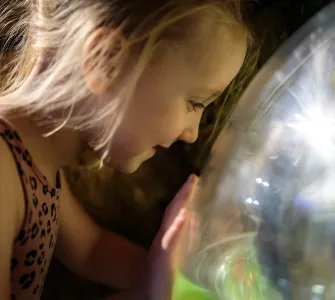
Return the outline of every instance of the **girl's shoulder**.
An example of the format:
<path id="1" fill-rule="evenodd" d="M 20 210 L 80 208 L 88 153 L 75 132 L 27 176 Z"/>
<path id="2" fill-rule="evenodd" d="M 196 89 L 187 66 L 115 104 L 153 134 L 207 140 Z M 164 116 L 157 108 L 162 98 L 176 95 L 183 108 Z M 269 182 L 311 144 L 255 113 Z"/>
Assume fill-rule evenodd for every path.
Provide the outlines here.
<path id="1" fill-rule="evenodd" d="M 20 220 L 20 207 L 19 203 L 21 198 L 22 205 L 22 209 L 24 209 L 22 190 L 18 188 L 20 184 L 20 180 L 17 174 L 15 162 L 9 149 L 4 140 L 0 139 L 0 258 L 1 256 L 0 265 L 0 299 L 8 299 L 11 291 L 10 279 L 11 277 L 10 269 L 11 263 L 13 242 L 18 233 L 20 226 L 20 221 L 23 222 L 23 213 L 22 216 L 22 220 Z"/>
<path id="2" fill-rule="evenodd" d="M 2 219 L 6 216 L 12 224 L 8 224 L 8 226 L 14 226 L 15 230 L 15 237 L 18 234 L 24 219 L 25 211 L 25 206 L 24 193 L 22 187 L 20 176 L 18 170 L 19 167 L 17 162 L 8 144 L 4 139 L 0 138 L 0 219 Z"/>

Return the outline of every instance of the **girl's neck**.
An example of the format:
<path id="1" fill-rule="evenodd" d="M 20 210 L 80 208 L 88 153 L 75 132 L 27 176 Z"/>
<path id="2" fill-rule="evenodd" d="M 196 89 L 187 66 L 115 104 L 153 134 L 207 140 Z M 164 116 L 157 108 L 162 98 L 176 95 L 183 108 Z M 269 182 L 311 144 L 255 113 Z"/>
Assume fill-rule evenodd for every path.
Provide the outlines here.
<path id="1" fill-rule="evenodd" d="M 79 133 L 71 130 L 63 129 L 48 137 L 44 137 L 43 135 L 48 132 L 45 128 L 38 126 L 38 124 L 29 118 L 12 118 L 8 120 L 21 137 L 25 146 L 30 153 L 37 167 L 41 169 L 45 176 L 48 176 L 48 173 L 53 174 L 58 170 L 67 165 L 76 163 L 80 154 L 85 150 L 82 144 Z"/>

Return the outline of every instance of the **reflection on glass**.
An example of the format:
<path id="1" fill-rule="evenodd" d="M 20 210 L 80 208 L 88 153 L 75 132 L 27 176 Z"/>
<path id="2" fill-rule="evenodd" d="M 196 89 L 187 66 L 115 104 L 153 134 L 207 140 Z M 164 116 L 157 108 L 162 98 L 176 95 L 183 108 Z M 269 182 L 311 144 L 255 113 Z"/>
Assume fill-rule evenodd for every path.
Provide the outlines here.
<path id="1" fill-rule="evenodd" d="M 335 4 L 328 7 L 303 28 L 296 36 L 273 57 L 244 94 L 229 123 L 218 139 L 206 170 L 202 176 L 198 195 L 191 209 L 198 213 L 201 230 L 194 233 L 192 224 L 187 224 L 185 232 L 180 241 L 178 256 L 179 268 L 186 278 L 218 300 L 277 300 L 302 299 L 306 300 L 335 299 L 335 113 Z"/>

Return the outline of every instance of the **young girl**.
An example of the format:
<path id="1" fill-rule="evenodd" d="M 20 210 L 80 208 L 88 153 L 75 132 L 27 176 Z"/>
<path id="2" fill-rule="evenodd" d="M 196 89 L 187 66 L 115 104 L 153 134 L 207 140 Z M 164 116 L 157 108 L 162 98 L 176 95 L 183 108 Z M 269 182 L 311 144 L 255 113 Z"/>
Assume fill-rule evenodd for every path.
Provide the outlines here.
<path id="1" fill-rule="evenodd" d="M 71 270 L 91 280 L 125 290 L 109 299 L 170 299 L 172 266 L 169 253 L 186 218 L 185 201 L 191 198 L 196 176 L 191 176 L 171 204 L 165 215 L 162 226 L 148 254 L 142 248 L 96 225 L 72 196 L 62 171 L 65 165 L 74 163 L 82 152 L 88 150 L 94 151 L 102 163 L 122 172 L 134 172 L 143 162 L 154 155 L 157 147 L 167 148 L 177 140 L 192 143 L 197 139 L 199 122 L 204 109 L 219 96 L 236 75 L 242 65 L 248 44 L 249 35 L 242 21 L 238 0 L 154 0 L 23 0 L 29 11 L 15 27 L 20 34 L 24 31 L 20 54 L 7 83 L 7 89 L 0 99 L 0 159 L 0 299 L 32 300 L 40 298 L 50 259 L 53 254 Z"/>

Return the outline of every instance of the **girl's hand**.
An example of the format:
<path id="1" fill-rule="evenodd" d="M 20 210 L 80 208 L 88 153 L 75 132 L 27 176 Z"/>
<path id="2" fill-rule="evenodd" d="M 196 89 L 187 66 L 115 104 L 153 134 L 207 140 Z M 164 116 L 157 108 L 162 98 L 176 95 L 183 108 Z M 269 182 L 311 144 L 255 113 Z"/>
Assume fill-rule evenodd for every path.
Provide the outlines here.
<path id="1" fill-rule="evenodd" d="M 160 230 L 155 238 L 151 248 L 149 252 L 145 267 L 140 276 L 138 284 L 134 296 L 136 299 L 140 299 L 138 292 L 143 295 L 145 300 L 170 300 L 171 298 L 173 282 L 174 268 L 171 255 L 176 242 L 187 219 L 192 224 L 197 224 L 195 215 L 187 212 L 186 207 L 187 203 L 192 200 L 197 183 L 198 177 L 192 174 L 180 190 L 168 207 L 165 213 Z"/>

